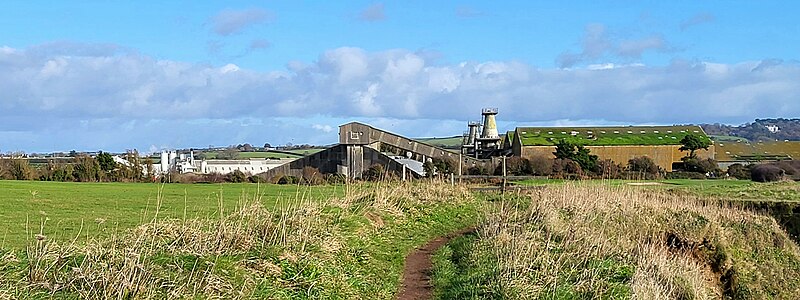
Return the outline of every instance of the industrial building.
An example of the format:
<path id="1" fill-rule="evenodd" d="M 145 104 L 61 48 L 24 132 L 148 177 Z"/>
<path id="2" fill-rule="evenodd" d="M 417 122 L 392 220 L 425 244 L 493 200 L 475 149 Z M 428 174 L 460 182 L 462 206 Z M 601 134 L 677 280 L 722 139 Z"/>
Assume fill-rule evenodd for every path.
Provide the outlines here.
<path id="1" fill-rule="evenodd" d="M 529 158 L 536 156 L 554 157 L 555 144 L 562 139 L 587 148 L 592 154 L 597 155 L 600 160 L 609 159 L 619 164 L 626 165 L 629 160 L 636 157 L 646 156 L 652 159 L 661 168 L 670 172 L 683 162 L 680 160 L 688 154 L 678 149 L 682 146 L 680 142 L 686 135 L 693 134 L 710 140 L 700 126 L 626 126 L 624 127 L 518 127 L 512 132 L 513 136 L 510 140 L 513 155 Z M 715 151 L 713 145 L 707 150 L 697 150 L 696 155 L 702 159 L 715 157 Z"/>
<path id="2" fill-rule="evenodd" d="M 154 169 L 152 174 L 165 174 L 171 172 L 208 174 L 212 173 L 227 174 L 238 170 L 248 175 L 253 175 L 266 172 L 274 168 L 296 160 L 296 158 L 272 158 L 232 160 L 196 160 L 193 151 L 187 154 L 179 154 L 175 151 L 162 151 L 160 162 L 153 165 Z"/>

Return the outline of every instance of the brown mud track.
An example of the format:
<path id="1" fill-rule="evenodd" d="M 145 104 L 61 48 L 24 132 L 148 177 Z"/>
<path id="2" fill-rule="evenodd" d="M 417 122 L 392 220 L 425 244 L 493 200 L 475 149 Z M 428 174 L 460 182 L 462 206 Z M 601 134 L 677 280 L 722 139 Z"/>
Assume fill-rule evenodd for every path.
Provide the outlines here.
<path id="1" fill-rule="evenodd" d="M 435 251 L 447 243 L 452 239 L 475 231 L 475 228 L 469 227 L 431 240 L 422 247 L 417 249 L 406 257 L 402 281 L 402 284 L 396 297 L 399 300 L 422 299 L 432 299 L 432 286 L 430 277 L 432 270 L 432 262 L 431 258 Z"/>

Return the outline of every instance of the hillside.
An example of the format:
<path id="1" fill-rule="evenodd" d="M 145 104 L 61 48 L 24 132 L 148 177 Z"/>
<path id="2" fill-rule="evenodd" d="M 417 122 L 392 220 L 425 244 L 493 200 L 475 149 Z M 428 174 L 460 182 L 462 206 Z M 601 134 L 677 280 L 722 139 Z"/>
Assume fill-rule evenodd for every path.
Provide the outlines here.
<path id="1" fill-rule="evenodd" d="M 753 122 L 744 124 L 739 126 L 734 126 L 722 124 L 702 124 L 700 125 L 708 135 L 719 136 L 730 136 L 744 138 L 753 141 L 782 141 L 786 140 L 793 141 L 800 141 L 800 119 L 789 119 L 780 118 L 776 119 L 757 119 Z M 766 126 L 776 126 L 780 129 L 776 132 L 771 132 Z"/>

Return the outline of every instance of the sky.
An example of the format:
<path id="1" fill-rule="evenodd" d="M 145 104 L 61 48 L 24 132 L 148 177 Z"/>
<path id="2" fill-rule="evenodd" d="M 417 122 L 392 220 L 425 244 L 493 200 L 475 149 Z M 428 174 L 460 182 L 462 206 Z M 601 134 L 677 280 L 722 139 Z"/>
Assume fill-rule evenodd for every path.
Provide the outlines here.
<path id="1" fill-rule="evenodd" d="M 710 123 L 741 124 L 759 118 L 800 117 L 800 25 L 794 13 L 800 10 L 800 1 L 354 1 L 5 1 L 0 2 L 0 152 L 113 151 L 136 149 L 145 153 L 166 149 L 251 144 L 333 144 L 339 139 L 337 126 L 355 120 L 410 137 L 437 137 L 461 135 L 468 121 L 479 120 L 481 107 L 495 107 L 500 131 L 523 125 L 613 125 Z"/>

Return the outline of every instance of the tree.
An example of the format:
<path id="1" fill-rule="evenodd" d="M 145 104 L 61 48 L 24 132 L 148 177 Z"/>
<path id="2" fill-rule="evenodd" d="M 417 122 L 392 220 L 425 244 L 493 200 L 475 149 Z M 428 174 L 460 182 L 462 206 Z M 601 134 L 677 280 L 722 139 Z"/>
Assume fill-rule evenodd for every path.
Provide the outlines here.
<path id="1" fill-rule="evenodd" d="M 579 164 L 582 170 L 596 172 L 597 170 L 597 166 L 598 156 L 590 154 L 590 150 L 581 145 L 577 145 L 562 139 L 556 145 L 556 151 L 553 153 L 557 159 L 569 159 Z"/>
<path id="2" fill-rule="evenodd" d="M 239 151 L 234 147 L 229 147 L 224 150 L 219 152 L 218 152 L 216 157 L 217 159 L 234 160 L 238 158 L 239 156 Z"/>
<path id="3" fill-rule="evenodd" d="M 710 140 L 693 134 L 688 134 L 681 139 L 680 142 L 683 145 L 678 149 L 681 151 L 690 151 L 688 158 L 696 158 L 695 152 L 700 149 L 708 150 L 708 148 L 711 144 Z"/>
<path id="4" fill-rule="evenodd" d="M 116 163 L 110 153 L 100 151 L 96 158 L 97 162 L 98 163 L 101 170 L 107 172 L 113 171 L 116 167 Z"/>

